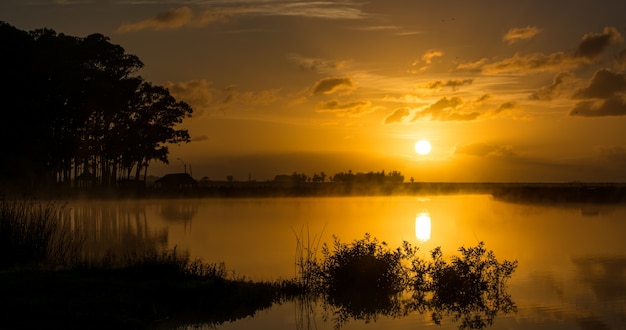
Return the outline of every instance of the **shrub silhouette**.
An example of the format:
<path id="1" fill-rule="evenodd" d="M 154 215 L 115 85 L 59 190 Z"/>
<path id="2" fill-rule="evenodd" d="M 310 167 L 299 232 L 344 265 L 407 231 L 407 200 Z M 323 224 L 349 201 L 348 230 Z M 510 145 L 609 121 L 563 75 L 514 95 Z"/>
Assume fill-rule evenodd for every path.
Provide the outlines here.
<path id="1" fill-rule="evenodd" d="M 498 261 L 493 252 L 485 249 L 483 241 L 473 247 L 459 249 L 460 255 L 445 259 L 439 246 L 431 251 L 431 260 L 423 260 L 416 256 L 417 249 L 405 241 L 401 247 L 393 249 L 366 233 L 364 238 L 345 244 L 335 237 L 332 250 L 326 243 L 322 248 L 323 259 L 319 261 L 309 255 L 305 271 L 310 283 L 317 286 L 311 291 L 322 295 L 325 311 L 332 313 L 337 329 L 350 319 L 370 321 L 381 315 L 392 317 L 402 317 L 413 311 L 430 314 L 434 323 L 440 324 L 444 317 L 448 317 L 462 329 L 482 329 L 492 324 L 498 313 L 508 314 L 517 310 L 506 290 L 506 281 L 517 267 L 517 261 Z"/>

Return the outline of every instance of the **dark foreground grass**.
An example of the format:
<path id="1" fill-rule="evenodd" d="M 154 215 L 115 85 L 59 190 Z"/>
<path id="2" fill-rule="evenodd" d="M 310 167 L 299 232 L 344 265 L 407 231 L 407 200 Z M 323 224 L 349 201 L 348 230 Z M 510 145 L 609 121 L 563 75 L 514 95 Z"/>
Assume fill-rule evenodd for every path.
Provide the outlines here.
<path id="1" fill-rule="evenodd" d="M 3 315 L 0 327 L 26 329 L 41 328 L 60 329 L 77 328 L 120 329 L 167 328 L 195 322 L 209 324 L 218 324 L 252 315 L 257 311 L 269 307 L 280 299 L 288 289 L 288 284 L 226 279 L 218 276 L 178 278 L 142 275 L 123 269 L 116 270 L 82 271 L 30 271 L 8 272 L 0 274 L 0 309 Z"/>
<path id="2" fill-rule="evenodd" d="M 229 277 L 224 264 L 214 264 L 190 259 L 188 254 L 177 250 L 161 250 L 151 245 L 138 244 L 131 250 L 109 251 L 96 257 L 83 251 L 83 228 L 76 228 L 76 222 L 72 222 L 63 206 L 31 200 L 0 200 L 0 328 L 17 329 L 50 328 L 59 329 L 122 329 L 167 328 L 193 323 L 218 324 L 252 315 L 257 311 L 269 307 L 280 299 L 296 295 L 303 290 L 292 281 L 254 282 L 240 278 Z"/>

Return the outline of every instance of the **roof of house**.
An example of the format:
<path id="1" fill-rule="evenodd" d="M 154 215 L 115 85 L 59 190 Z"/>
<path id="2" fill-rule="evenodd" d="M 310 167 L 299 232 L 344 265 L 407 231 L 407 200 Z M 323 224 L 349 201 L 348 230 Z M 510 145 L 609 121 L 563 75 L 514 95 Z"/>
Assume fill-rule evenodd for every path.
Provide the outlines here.
<path id="1" fill-rule="evenodd" d="M 156 180 L 155 183 L 168 185 L 169 184 L 196 184 L 199 182 L 194 179 L 187 173 L 174 173 L 172 174 L 168 174 Z"/>

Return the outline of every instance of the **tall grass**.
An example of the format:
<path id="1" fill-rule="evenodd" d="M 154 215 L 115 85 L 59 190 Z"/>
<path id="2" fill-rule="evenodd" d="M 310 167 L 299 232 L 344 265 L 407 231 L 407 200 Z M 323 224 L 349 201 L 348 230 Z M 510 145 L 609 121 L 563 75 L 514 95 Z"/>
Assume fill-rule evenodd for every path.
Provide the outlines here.
<path id="1" fill-rule="evenodd" d="M 52 202 L 47 203 L 30 200 L 14 200 L 0 199 L 0 268 L 9 268 L 21 265 L 28 265 L 32 267 L 61 267 L 69 265 L 78 257 L 83 240 L 81 236 L 72 232 L 67 214 L 67 210 L 64 205 L 60 206 Z"/>
<path id="2" fill-rule="evenodd" d="M 194 277 L 198 278 L 217 277 L 226 278 L 227 272 L 224 263 L 209 264 L 197 259 L 192 260 L 187 252 L 180 251 L 175 247 L 169 250 L 159 248 L 150 239 L 135 237 L 122 242 L 124 246 L 113 250 L 110 245 L 104 252 L 94 252 L 97 242 L 88 242 L 87 226 L 84 221 L 72 220 L 69 208 L 64 204 L 31 200 L 16 200 L 0 199 L 0 269 L 59 269 L 100 271 L 122 269 L 129 273 L 134 274 L 164 277 Z"/>
<path id="3" fill-rule="evenodd" d="M 297 234 L 293 229 L 296 240 L 295 263 L 295 283 L 299 285 L 305 290 L 310 291 L 320 286 L 321 265 L 318 261 L 318 254 L 324 229 L 322 231 L 318 236 L 317 234 L 312 237 L 307 225 L 306 230 L 304 225 Z"/>

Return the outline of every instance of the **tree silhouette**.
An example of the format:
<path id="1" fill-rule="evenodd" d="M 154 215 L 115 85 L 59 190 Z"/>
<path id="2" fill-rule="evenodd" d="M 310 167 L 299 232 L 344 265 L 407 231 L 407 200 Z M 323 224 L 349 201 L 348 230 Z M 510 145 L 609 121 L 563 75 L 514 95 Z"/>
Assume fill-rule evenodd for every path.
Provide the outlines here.
<path id="1" fill-rule="evenodd" d="M 0 42 L 7 47 L 0 54 L 0 69 L 10 86 L 0 92 L 6 105 L 3 109 L 3 120 L 0 126 L 0 137 L 8 145 L 4 151 L 7 161 L 0 163 L 0 182 L 9 182 L 26 188 L 55 183 L 69 183 L 82 174 L 95 175 L 102 185 L 114 185 L 119 178 L 130 178 L 133 171 L 135 180 L 139 180 L 142 170 L 145 178 L 148 165 L 154 160 L 168 163 L 168 143 L 190 142 L 187 130 L 174 128 L 192 114 L 192 109 L 186 103 L 175 100 L 165 88 L 151 84 L 135 74 L 144 66 L 138 57 L 127 53 L 121 46 L 110 43 L 109 38 L 100 34 L 93 34 L 83 38 L 58 34 L 49 28 L 25 32 L 0 21 Z"/>

